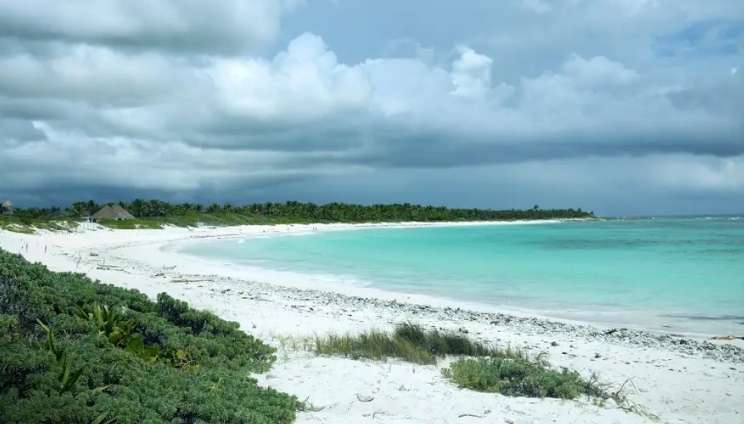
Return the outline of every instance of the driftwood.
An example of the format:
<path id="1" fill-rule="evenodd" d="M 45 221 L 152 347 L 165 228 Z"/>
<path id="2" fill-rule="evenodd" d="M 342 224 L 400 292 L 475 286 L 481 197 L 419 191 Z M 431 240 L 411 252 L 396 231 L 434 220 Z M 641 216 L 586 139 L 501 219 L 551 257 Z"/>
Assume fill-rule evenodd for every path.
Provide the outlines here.
<path id="1" fill-rule="evenodd" d="M 469 417 L 480 418 L 484 418 L 483 416 L 472 414 L 466 413 L 458 416 L 458 418 Z"/>
<path id="2" fill-rule="evenodd" d="M 711 340 L 724 340 L 728 341 L 735 340 L 744 340 L 744 336 L 719 336 L 715 337 L 712 337 Z"/>

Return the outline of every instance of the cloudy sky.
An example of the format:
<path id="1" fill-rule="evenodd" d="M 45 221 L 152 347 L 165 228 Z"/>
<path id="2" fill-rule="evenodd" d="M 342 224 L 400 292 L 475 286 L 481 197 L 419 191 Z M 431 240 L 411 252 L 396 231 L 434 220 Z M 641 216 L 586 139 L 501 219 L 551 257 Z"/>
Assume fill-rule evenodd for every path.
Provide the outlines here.
<path id="1" fill-rule="evenodd" d="M 106 0 L 0 0 L 0 195 L 22 206 L 60 204 L 89 197 L 100 201 L 152 197 L 175 201 L 229 202 L 284 201 L 406 202 L 469 207 L 583 207 L 604 215 L 744 213 L 744 7 L 741 0 L 458 0 L 412 1 L 374 0 Z"/>

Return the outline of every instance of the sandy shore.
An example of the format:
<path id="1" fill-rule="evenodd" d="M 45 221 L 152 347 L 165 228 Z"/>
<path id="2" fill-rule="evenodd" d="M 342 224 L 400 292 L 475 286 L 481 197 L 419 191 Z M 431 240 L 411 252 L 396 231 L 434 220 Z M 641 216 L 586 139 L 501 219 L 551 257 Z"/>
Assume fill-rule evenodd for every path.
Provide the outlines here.
<path id="1" fill-rule="evenodd" d="M 604 382 L 621 384 L 626 381 L 632 400 L 659 417 L 661 423 L 744 423 L 744 351 L 741 343 L 716 342 L 624 330 L 608 334 L 604 328 L 508 314 L 476 306 L 336 284 L 286 273 L 275 273 L 197 260 L 177 252 L 176 246 L 209 238 L 242 238 L 323 231 L 350 230 L 378 225 L 291 225 L 215 228 L 115 231 L 88 224 L 76 232 L 29 235 L 0 231 L 0 248 L 46 264 L 51 270 L 83 272 L 106 283 L 139 290 L 153 297 L 163 291 L 239 324 L 243 329 L 279 347 L 278 361 L 270 373 L 258 377 L 261 383 L 295 395 L 323 410 L 299 414 L 298 423 L 637 423 L 652 422 L 648 417 L 624 412 L 610 404 L 599 408 L 587 400 L 567 401 L 507 397 L 458 389 L 442 378 L 440 370 L 447 362 L 434 366 L 418 366 L 391 360 L 383 363 L 320 357 L 294 348 L 291 336 L 305 336 L 333 331 L 357 331 L 370 328 L 387 329 L 404 320 L 428 326 L 466 331 L 475 338 L 504 345 L 520 346 L 535 354 L 546 352 L 552 364 L 573 368 L 586 375 L 597 373 Z M 360 402 L 356 394 L 375 398 L 370 402 Z"/>

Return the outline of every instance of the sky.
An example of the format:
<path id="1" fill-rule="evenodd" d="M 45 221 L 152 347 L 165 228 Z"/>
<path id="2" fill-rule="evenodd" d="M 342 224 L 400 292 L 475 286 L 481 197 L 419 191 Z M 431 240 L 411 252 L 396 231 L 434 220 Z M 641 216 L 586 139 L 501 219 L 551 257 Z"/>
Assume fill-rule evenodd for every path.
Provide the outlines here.
<path id="1" fill-rule="evenodd" d="M 101 202 L 151 197 L 174 202 L 235 203 L 296 200 L 323 203 L 337 201 L 367 204 L 402 202 L 478 208 L 580 207 L 604 215 L 646 215 L 744 213 L 744 6 L 740 0 L 468 0 L 403 1 L 381 0 L 108 0 L 0 0 L 0 195 L 21 207 L 59 205 L 91 198 Z"/>

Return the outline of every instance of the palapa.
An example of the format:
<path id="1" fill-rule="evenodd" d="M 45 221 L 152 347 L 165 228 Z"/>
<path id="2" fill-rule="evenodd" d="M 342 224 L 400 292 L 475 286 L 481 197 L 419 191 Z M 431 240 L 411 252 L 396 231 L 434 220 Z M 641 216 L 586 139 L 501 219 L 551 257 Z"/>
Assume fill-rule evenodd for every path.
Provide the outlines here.
<path id="1" fill-rule="evenodd" d="M 122 207 L 119 205 L 116 204 L 112 205 L 107 205 L 102 208 L 97 212 L 91 216 L 92 220 L 96 221 L 104 219 L 127 220 L 135 219 L 136 218 L 132 215 Z"/>

